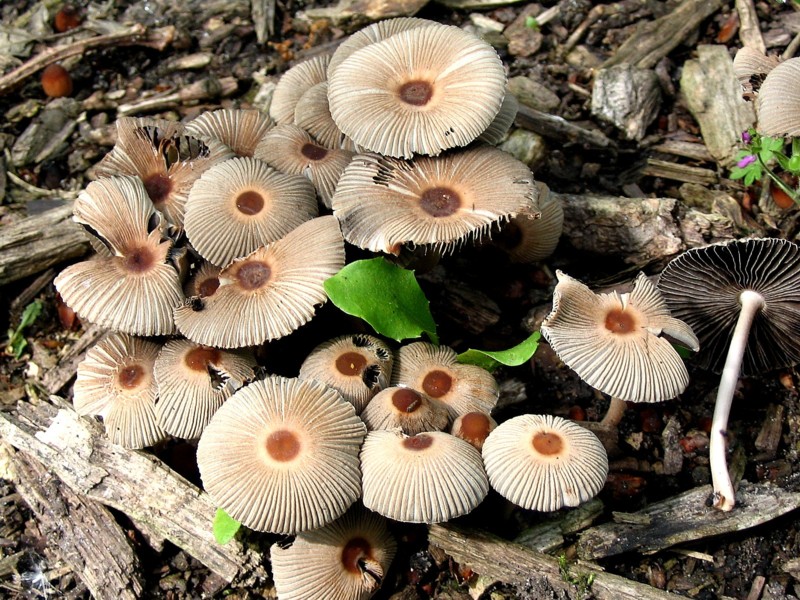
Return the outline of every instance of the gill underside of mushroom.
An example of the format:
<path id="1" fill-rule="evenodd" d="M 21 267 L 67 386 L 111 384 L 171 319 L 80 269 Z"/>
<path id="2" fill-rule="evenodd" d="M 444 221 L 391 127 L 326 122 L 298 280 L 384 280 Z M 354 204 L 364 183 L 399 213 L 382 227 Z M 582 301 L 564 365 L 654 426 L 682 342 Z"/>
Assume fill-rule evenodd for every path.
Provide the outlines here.
<path id="1" fill-rule="evenodd" d="M 740 370 L 751 326 L 756 315 L 765 305 L 763 295 L 750 290 L 744 290 L 739 297 L 741 310 L 731 340 L 719 385 L 711 428 L 709 451 L 709 465 L 711 470 L 713 489 L 713 506 L 724 511 L 731 511 L 735 504 L 735 494 L 727 466 L 726 451 L 727 426 L 733 397 L 739 377 Z"/>

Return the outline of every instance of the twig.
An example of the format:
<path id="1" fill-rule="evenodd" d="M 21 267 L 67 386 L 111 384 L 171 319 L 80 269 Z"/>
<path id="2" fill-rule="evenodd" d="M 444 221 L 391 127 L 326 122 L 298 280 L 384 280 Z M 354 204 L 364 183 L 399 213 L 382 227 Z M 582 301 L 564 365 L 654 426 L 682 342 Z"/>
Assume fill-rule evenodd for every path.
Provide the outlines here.
<path id="1" fill-rule="evenodd" d="M 783 60 L 787 60 L 794 57 L 800 47 L 800 32 L 798 32 L 790 43 L 783 52 L 782 57 Z"/>
<path id="2" fill-rule="evenodd" d="M 758 19 L 753 0 L 735 0 L 735 7 L 738 12 L 740 24 L 739 35 L 743 45 L 757 50 L 762 54 L 766 53 L 766 46 L 760 31 Z"/>

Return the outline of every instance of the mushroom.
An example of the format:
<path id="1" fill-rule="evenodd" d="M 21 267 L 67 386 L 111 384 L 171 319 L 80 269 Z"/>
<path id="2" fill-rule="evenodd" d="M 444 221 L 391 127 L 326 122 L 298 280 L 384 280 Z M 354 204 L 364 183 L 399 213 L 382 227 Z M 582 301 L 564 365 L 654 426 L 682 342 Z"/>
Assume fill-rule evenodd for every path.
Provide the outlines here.
<path id="1" fill-rule="evenodd" d="M 202 261 L 196 271 L 191 275 L 184 288 L 185 297 L 197 297 L 199 302 L 206 297 L 213 295 L 219 287 L 219 280 L 220 268 L 206 261 Z"/>
<path id="2" fill-rule="evenodd" d="M 492 239 L 499 247 L 506 251 L 513 262 L 526 263 L 531 263 L 542 260 L 550 256 L 557 246 L 563 229 L 564 212 L 561 202 L 557 197 L 550 193 L 549 187 L 544 183 L 536 182 L 538 193 L 539 219 L 529 211 L 524 211 L 520 213 L 503 226 L 499 234 Z"/>
<path id="3" fill-rule="evenodd" d="M 358 506 L 354 506 L 333 523 L 316 530 L 299 533 L 289 545 L 277 543 L 270 548 L 270 559 L 275 586 L 281 600 L 313 600 L 324 598 L 331 600 L 366 600 L 374 594 L 382 584 L 395 554 L 396 543 L 388 529 L 386 519 Z"/>
<path id="4" fill-rule="evenodd" d="M 272 98 L 269 111 L 271 117 L 278 124 L 290 124 L 294 122 L 296 104 L 306 91 L 320 83 L 326 81 L 328 64 L 330 60 L 330 55 L 319 55 L 311 58 L 294 66 L 282 75 L 275 88 Z"/>
<path id="5" fill-rule="evenodd" d="M 257 144 L 274 125 L 268 116 L 255 109 L 221 109 L 202 113 L 186 125 L 186 132 L 192 135 L 219 140 L 234 152 L 238 156 L 252 157 Z"/>
<path id="6" fill-rule="evenodd" d="M 457 416 L 451 428 L 451 434 L 468 442 L 478 450 L 482 451 L 483 446 L 488 436 L 497 426 L 497 422 L 487 413 L 478 411 L 474 411 Z"/>
<path id="7" fill-rule="evenodd" d="M 217 266 L 225 266 L 235 258 L 246 256 L 257 249 L 281 238 L 301 224 L 318 215 L 315 189 L 305 178 L 279 172 L 257 158 L 243 157 L 221 162 L 205 171 L 192 187 L 188 197 L 184 222 L 186 234 L 193 247 L 204 258 Z"/>
<path id="8" fill-rule="evenodd" d="M 154 364 L 160 349 L 160 345 L 120 333 L 110 333 L 107 337 L 91 348 L 77 368 L 77 376 L 73 389 L 73 402 L 76 412 L 81 415 L 96 415 L 102 417 L 108 437 L 115 443 L 127 448 L 138 449 L 153 445 L 166 436 L 157 423 L 155 404 L 158 392 L 154 376 Z"/>
<path id="9" fill-rule="evenodd" d="M 488 492 L 488 483 L 479 452 L 465 441 L 443 432 L 428 432 L 409 437 L 397 431 L 375 430 L 367 434 L 361 453 L 363 500 L 364 506 L 389 518 L 404 522 L 431 524 L 446 521 L 468 513 L 478 506 Z"/>
<path id="10" fill-rule="evenodd" d="M 757 98 L 758 131 L 763 135 L 781 137 L 800 137 L 800 57 L 786 60 L 775 67 L 765 76 Z"/>
<path id="11" fill-rule="evenodd" d="M 744 98 L 752 101 L 756 97 L 760 90 L 762 84 L 768 73 L 780 63 L 779 59 L 775 56 L 767 56 L 762 52 L 750 46 L 745 46 L 737 50 L 733 63 L 734 72 L 742 87 Z"/>
<path id="12" fill-rule="evenodd" d="M 358 415 L 372 398 L 388 385 L 393 363 L 393 356 L 390 348 L 381 340 L 373 336 L 361 334 L 341 336 L 324 342 L 312 350 L 301 365 L 298 379 L 314 379 L 337 390 L 347 401 L 354 405 Z"/>
<path id="13" fill-rule="evenodd" d="M 449 422 L 449 412 L 443 404 L 407 387 L 389 387 L 380 392 L 372 398 L 361 413 L 361 417 L 367 426 L 368 430 L 386 430 L 399 429 L 407 435 L 414 435 L 427 431 L 440 431 L 445 429 Z"/>
<path id="14" fill-rule="evenodd" d="M 328 76 L 330 113 L 340 129 L 359 146 L 387 156 L 409 158 L 416 154 L 438 155 L 444 150 L 469 144 L 485 131 L 499 111 L 505 93 L 506 79 L 502 62 L 493 48 L 481 39 L 457 27 L 437 24 L 404 30 L 353 52 Z"/>
<path id="15" fill-rule="evenodd" d="M 556 416 L 527 414 L 515 417 L 501 424 L 490 433 L 484 444 L 482 452 L 487 474 L 492 488 L 513 503 L 527 509 L 542 511 L 553 511 L 566 506 L 576 506 L 592 498 L 603 488 L 608 472 L 608 459 L 602 444 L 594 434 L 581 426 Z"/>
<path id="16" fill-rule="evenodd" d="M 321 527 L 340 517 L 361 494 L 359 450 L 367 430 L 351 406 L 335 391 L 317 382 L 272 376 L 243 387 L 231 396 L 215 414 L 203 432 L 198 445 L 197 460 L 204 487 L 216 503 L 235 519 L 251 529 L 283 534 L 292 534 Z"/>
<path id="17" fill-rule="evenodd" d="M 668 264 L 661 276 L 658 285 L 672 313 L 692 326 L 702 343 L 702 352 L 695 358 L 699 367 L 722 373 L 716 399 L 709 444 L 710 464 L 714 493 L 713 502 L 716 507 L 726 511 L 735 507 L 735 494 L 727 467 L 726 452 L 727 425 L 733 397 L 740 372 L 748 376 L 800 362 L 800 305 L 797 300 L 800 289 L 800 246 L 788 241 L 777 239 L 746 239 L 689 250 Z"/>
<path id="18" fill-rule="evenodd" d="M 516 117 L 519 107 L 519 103 L 515 95 L 506 89 L 505 95 L 499 111 L 487 128 L 481 134 L 477 139 L 482 142 L 492 145 L 496 145 L 501 142 L 511 127 Z"/>
<path id="19" fill-rule="evenodd" d="M 373 154 L 357 155 L 346 168 L 338 183 L 332 202 L 334 214 L 340 221 L 345 239 L 356 246 L 373 251 L 397 254 L 403 244 L 430 245 L 436 250 L 448 250 L 467 240 L 485 235 L 493 225 L 507 220 L 524 211 L 537 214 L 537 193 L 529 167 L 502 151 L 488 146 L 481 146 L 433 158 L 423 157 L 410 161 L 388 158 Z"/>
<path id="20" fill-rule="evenodd" d="M 328 86 L 327 81 L 318 84 L 309 89 L 298 101 L 296 106 L 294 123 L 306 132 L 321 145 L 327 148 L 336 149 L 340 148 L 350 151 L 358 151 L 357 145 L 344 135 L 333 120 L 330 112 L 328 100 Z"/>

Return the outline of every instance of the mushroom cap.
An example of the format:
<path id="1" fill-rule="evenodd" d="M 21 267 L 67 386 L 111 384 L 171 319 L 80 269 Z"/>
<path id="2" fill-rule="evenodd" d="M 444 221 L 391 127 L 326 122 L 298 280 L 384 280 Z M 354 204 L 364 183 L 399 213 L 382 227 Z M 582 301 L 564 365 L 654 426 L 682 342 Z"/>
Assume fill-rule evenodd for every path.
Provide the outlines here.
<path id="1" fill-rule="evenodd" d="M 270 550 L 270 559 L 275 586 L 281 600 L 313 600 L 324 598 L 331 600 L 368 600 L 380 586 L 390 566 L 396 550 L 396 543 L 388 529 L 386 519 L 356 505 L 334 522 L 316 530 L 299 533 L 289 546 L 274 544 Z"/>
<path id="2" fill-rule="evenodd" d="M 246 258 L 236 260 L 219 274 L 219 286 L 213 295 L 199 299 L 195 297 L 175 309 L 175 324 L 184 336 L 200 344 L 222 348 L 233 348 L 256 345 L 287 335 L 311 319 L 315 311 L 315 306 L 328 301 L 323 286 L 324 281 L 338 272 L 344 265 L 344 244 L 336 219 L 332 216 L 324 216 L 305 222 L 281 239 L 264 248 L 258 249 Z"/>
<path id="3" fill-rule="evenodd" d="M 329 76 L 329 104 L 332 117 L 342 131 L 357 144 L 371 151 L 390 156 L 410 158 L 415 154 L 437 155 L 445 149 L 468 145 L 485 131 L 499 111 L 505 92 L 506 78 L 502 62 L 493 48 L 481 39 L 456 27 L 436 24 L 402 31 L 358 50 L 345 59 Z"/>
<path id="4" fill-rule="evenodd" d="M 724 364 L 729 344 L 740 311 L 739 294 L 745 290 L 752 290 L 764 296 L 765 307 L 757 313 L 751 326 L 742 364 L 742 374 L 749 376 L 800 362 L 800 246 L 780 238 L 738 240 L 689 250 L 670 262 L 662 273 L 658 285 L 672 314 L 692 327 L 701 343 L 701 350 L 693 361 L 702 368 L 720 372 Z"/>
<path id="5" fill-rule="evenodd" d="M 290 124 L 294 122 L 296 104 L 304 93 L 317 84 L 326 81 L 328 64 L 330 60 L 330 55 L 318 55 L 294 66 L 284 73 L 279 80 L 274 91 L 269 111 L 271 118 L 278 124 Z"/>
<path id="6" fill-rule="evenodd" d="M 312 350 L 303 362 L 299 371 L 298 379 L 314 379 L 337 390 L 345 400 L 354 405 L 358 415 L 372 398 L 387 386 L 391 375 L 393 360 L 392 350 L 381 340 L 371 335 L 357 334 L 341 336 L 322 343 Z"/>
<path id="7" fill-rule="evenodd" d="M 221 268 L 206 261 L 202 261 L 198 268 L 189 278 L 184 288 L 185 297 L 197 297 L 204 298 L 213 295 L 219 287 L 219 275 L 222 269 Z"/>
<path id="8" fill-rule="evenodd" d="M 592 432 L 572 422 L 556 416 L 527 414 L 515 417 L 501 424 L 490 433 L 484 444 L 482 452 L 487 474 L 492 488 L 513 503 L 526 509 L 541 511 L 554 511 L 566 506 L 576 506 L 592 498 L 603 488 L 608 472 L 608 458 L 602 443 Z"/>
<path id="9" fill-rule="evenodd" d="M 139 180 L 132 177 L 112 177 L 91 182 L 77 199 L 74 206 L 74 220 L 90 228 L 108 248 L 107 255 L 74 264 L 63 270 L 55 279 L 55 286 L 66 303 L 84 319 L 105 328 L 135 335 L 164 335 L 174 332 L 172 309 L 182 303 L 183 296 L 177 272 L 166 260 L 172 242 L 163 241 L 159 225 L 160 219 Z"/>
<path id="10" fill-rule="evenodd" d="M 177 437 L 189 439 L 198 438 L 218 408 L 238 389 L 253 377 L 256 363 L 251 353 L 246 351 L 226 351 L 200 345 L 185 339 L 169 340 L 161 350 L 155 363 L 155 377 L 158 387 L 159 398 L 155 407 L 159 425 L 168 433 Z"/>
<path id="11" fill-rule="evenodd" d="M 499 391 L 497 383 L 491 373 L 478 366 L 458 363 L 456 351 L 446 346 L 438 346 L 424 342 L 415 342 L 399 348 L 395 356 L 395 363 L 391 383 L 395 386 L 405 386 L 421 392 L 445 405 L 453 420 L 459 415 L 474 411 L 491 412 L 497 402 Z"/>
<path id="12" fill-rule="evenodd" d="M 758 130 L 761 134 L 769 136 L 782 136 L 795 137 L 800 136 L 800 56 L 785 61 L 774 68 L 767 74 L 761 86 L 757 100 Z"/>
<path id="13" fill-rule="evenodd" d="M 505 152 L 489 146 L 482 146 L 434 158 L 423 157 L 410 161 L 387 158 L 374 154 L 364 154 L 354 157 L 339 180 L 332 202 L 334 214 L 341 222 L 345 239 L 356 246 L 373 251 L 396 254 L 401 244 L 431 245 L 440 250 L 446 250 L 470 238 L 479 238 L 488 232 L 492 225 L 509 219 L 526 210 L 537 213 L 537 192 L 529 168 Z"/>
<path id="14" fill-rule="evenodd" d="M 449 412 L 443 404 L 407 387 L 390 387 L 381 391 L 372 398 L 361 413 L 361 417 L 367 426 L 368 430 L 386 430 L 399 429 L 407 435 L 414 435 L 427 431 L 443 431 L 449 423 Z"/>
<path id="15" fill-rule="evenodd" d="M 160 345 L 119 333 L 111 333 L 87 352 L 85 359 L 77 366 L 77 376 L 73 390 L 73 401 L 76 412 L 81 415 L 97 415 L 102 417 L 108 437 L 115 443 L 127 448 L 138 449 L 153 445 L 166 436 L 157 423 L 155 404 L 158 392 L 154 376 L 154 364 L 160 349 Z"/>
<path id="16" fill-rule="evenodd" d="M 513 262 L 526 263 L 531 263 L 542 260 L 550 256 L 557 246 L 563 230 L 564 213 L 561 200 L 551 193 L 547 185 L 541 182 L 535 182 L 539 191 L 538 200 L 541 213 L 540 218 L 535 218 L 527 211 L 520 213 L 509 221 L 494 240 L 501 248 L 507 252 Z"/>
<path id="17" fill-rule="evenodd" d="M 428 432 L 409 437 L 398 431 L 376 430 L 368 433 L 361 451 L 363 498 L 364 506 L 389 518 L 403 522 L 420 523 L 436 523 L 446 521 L 468 513 L 478 506 L 488 492 L 488 483 L 479 452 L 466 442 L 443 432 Z"/>
<path id="18" fill-rule="evenodd" d="M 314 86 L 304 93 L 297 103 L 295 113 L 294 124 L 305 131 L 323 147 L 335 149 L 340 148 L 350 151 L 358 151 L 357 145 L 344 135 L 333 120 L 330 112 L 328 100 L 328 85 L 326 81 Z"/>
<path id="19" fill-rule="evenodd" d="M 477 139 L 482 142 L 492 145 L 496 145 L 501 142 L 513 124 L 519 108 L 519 102 L 514 94 L 507 90 L 504 97 L 499 111 L 487 128 L 481 134 Z"/>
<path id="20" fill-rule="evenodd" d="M 460 415 L 453 423 L 451 430 L 451 434 L 468 442 L 478 450 L 481 451 L 488 435 L 496 428 L 498 424 L 488 413 L 474 411 Z"/>
<path id="21" fill-rule="evenodd" d="M 200 137 L 217 139 L 232 150 L 237 156 L 243 156 L 252 157 L 255 149 L 261 139 L 274 125 L 267 115 L 258 110 L 252 109 L 220 109 L 202 113 L 186 125 L 186 132 Z"/>
<path id="22" fill-rule="evenodd" d="M 204 487 L 218 505 L 232 517 L 251 529 L 287 534 L 318 528 L 340 517 L 361 494 L 359 452 L 366 430 L 352 407 L 336 391 L 316 382 L 274 376 L 246 385 L 231 396 L 215 414 L 200 438 L 197 459 Z"/>
<path id="23" fill-rule="evenodd" d="M 733 63 L 734 72 L 741 86 L 746 98 L 752 100 L 752 96 L 759 93 L 762 84 L 768 73 L 780 63 L 778 57 L 774 56 L 767 56 L 762 52 L 750 46 L 745 46 L 737 50 Z"/>
<path id="24" fill-rule="evenodd" d="M 317 142 L 306 132 L 294 124 L 283 124 L 275 127 L 266 135 L 256 150 L 255 156 L 280 171 L 294 175 L 301 175 L 311 180 L 324 205 L 329 208 L 336 185 L 353 156 L 352 151 L 327 148 Z"/>
<path id="25" fill-rule="evenodd" d="M 671 399 L 685 390 L 689 380 L 688 373 L 682 359 L 669 341 L 660 335 L 665 334 L 683 343 L 692 349 L 697 349 L 698 341 L 689 325 L 671 316 L 667 305 L 654 284 L 642 273 L 638 274 L 631 294 L 594 294 L 586 285 L 557 270 L 558 283 L 554 292 L 553 308 L 542 324 L 541 331 L 561 360 L 591 386 L 618 399 L 635 402 L 657 402 Z"/>
<path id="26" fill-rule="evenodd" d="M 301 224 L 318 215 L 315 190 L 307 179 L 279 172 L 257 158 L 243 157 L 224 161 L 207 170 L 196 182 L 189 193 L 184 222 L 186 234 L 194 248 L 203 258 L 218 266 L 228 265 L 233 259 L 248 255 L 257 249 L 281 238 Z"/>

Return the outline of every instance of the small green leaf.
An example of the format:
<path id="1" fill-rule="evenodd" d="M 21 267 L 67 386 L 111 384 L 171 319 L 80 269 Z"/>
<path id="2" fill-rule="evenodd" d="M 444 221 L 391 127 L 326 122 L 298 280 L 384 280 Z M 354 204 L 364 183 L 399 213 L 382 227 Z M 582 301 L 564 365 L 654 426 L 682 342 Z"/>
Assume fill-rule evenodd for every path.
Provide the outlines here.
<path id="1" fill-rule="evenodd" d="M 531 16 L 527 16 L 525 20 L 525 26 L 528 28 L 535 30 L 539 30 L 540 26 L 538 21 L 535 17 Z"/>
<path id="2" fill-rule="evenodd" d="M 438 343 L 436 325 L 430 312 L 429 303 L 418 283 L 413 272 L 394 265 L 382 258 L 358 260 L 346 266 L 334 276 L 325 281 L 324 288 L 332 302 L 345 313 L 359 317 L 369 323 L 377 333 L 398 341 L 419 337 L 425 332 L 434 343 Z"/>
<path id="3" fill-rule="evenodd" d="M 477 365 L 491 372 L 500 365 L 511 366 L 518 366 L 529 360 L 537 350 L 540 337 L 540 332 L 536 331 L 524 341 L 517 345 L 509 349 L 502 351 L 487 351 L 470 349 L 458 355 L 457 359 L 460 363 Z"/>
<path id="4" fill-rule="evenodd" d="M 232 540 L 241 526 L 241 523 L 229 516 L 222 508 L 218 508 L 215 514 L 213 525 L 213 533 L 216 540 L 219 544 L 223 545 Z"/>
<path id="5" fill-rule="evenodd" d="M 22 314 L 19 324 L 15 330 L 8 329 L 8 341 L 6 353 L 13 356 L 16 360 L 20 359 L 28 343 L 23 334 L 24 329 L 33 324 L 40 314 L 44 305 L 41 300 L 35 300 L 26 306 Z"/>

